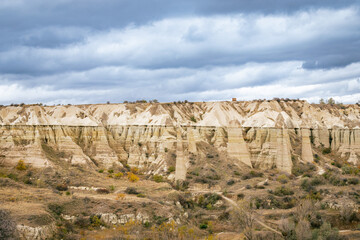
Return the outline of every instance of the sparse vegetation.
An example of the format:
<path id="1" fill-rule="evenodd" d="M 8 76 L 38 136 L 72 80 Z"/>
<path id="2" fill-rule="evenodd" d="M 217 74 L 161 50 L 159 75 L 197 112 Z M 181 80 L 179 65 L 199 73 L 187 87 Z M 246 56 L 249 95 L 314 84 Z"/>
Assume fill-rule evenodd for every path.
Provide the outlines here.
<path id="1" fill-rule="evenodd" d="M 132 172 L 128 172 L 128 180 L 132 182 L 137 182 L 139 179 L 139 177 L 133 173 Z"/>
<path id="2" fill-rule="evenodd" d="M 164 181 L 163 178 L 163 176 L 159 175 L 154 175 L 153 178 L 154 181 L 159 183 Z"/>
<path id="3" fill-rule="evenodd" d="M 27 168 L 27 167 L 24 162 L 23 160 L 19 160 L 16 166 L 16 169 L 22 171 L 26 170 Z"/>

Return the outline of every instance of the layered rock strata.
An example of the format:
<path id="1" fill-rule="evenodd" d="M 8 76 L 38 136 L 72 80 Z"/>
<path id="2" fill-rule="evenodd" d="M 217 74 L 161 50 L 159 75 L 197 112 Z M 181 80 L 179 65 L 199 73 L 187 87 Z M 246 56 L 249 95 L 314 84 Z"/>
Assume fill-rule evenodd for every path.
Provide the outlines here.
<path id="1" fill-rule="evenodd" d="M 0 107 L 0 165 L 15 165 L 20 159 L 36 167 L 50 167 L 64 163 L 92 168 L 108 168 L 125 164 L 144 169 L 150 174 L 166 172 L 171 163 L 175 168 L 175 180 L 185 180 L 189 154 L 206 156 L 202 146 L 211 145 L 213 149 L 237 165 L 263 169 L 276 168 L 287 173 L 291 172 L 293 156 L 300 156 L 299 160 L 305 162 L 313 162 L 314 148 L 328 148 L 352 164 L 359 164 L 360 148 L 360 107 L 356 105 L 348 105 L 344 107 L 311 105 L 303 101 L 254 101 L 250 102 L 229 102 L 165 104 L 116 104 L 102 105 L 56 106 L 49 107 L 39 106 Z"/>

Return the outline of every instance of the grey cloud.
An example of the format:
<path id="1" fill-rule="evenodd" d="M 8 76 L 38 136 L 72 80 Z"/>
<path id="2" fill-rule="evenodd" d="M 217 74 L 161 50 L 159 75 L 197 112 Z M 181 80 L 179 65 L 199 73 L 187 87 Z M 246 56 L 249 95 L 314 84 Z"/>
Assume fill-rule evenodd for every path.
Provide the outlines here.
<path id="1" fill-rule="evenodd" d="M 360 1 L 286 0 L 275 0 L 270 4 L 260 0 L 246 1 L 231 0 L 227 1 L 204 0 L 196 1 L 135 0 L 131 1 L 101 0 L 59 0 L 55 1 L 33 0 L 0 1 L 0 92 L 0 102 L 7 103 L 16 99 L 33 102 L 58 102 L 71 101 L 75 103 L 129 100 L 157 98 L 163 101 L 177 99 L 200 100 L 218 100 L 231 97 L 236 94 L 245 98 L 261 98 L 276 94 L 280 97 L 294 97 L 314 99 L 318 96 L 345 96 L 346 101 L 354 100 L 359 94 L 358 82 L 354 82 L 360 75 L 358 70 L 360 42 Z M 284 85 L 284 91 L 276 89 Z"/>
<path id="2" fill-rule="evenodd" d="M 293 15 L 238 15 L 201 18 L 194 17 L 188 18 L 171 18 L 149 24 L 102 32 L 88 32 L 84 30 L 73 36 L 85 39 L 76 43 L 53 48 L 27 46 L 11 48 L 0 55 L 0 73 L 42 75 L 71 71 L 85 71 L 96 67 L 113 66 L 130 66 L 136 68 L 156 69 L 185 67 L 190 68 L 202 68 L 206 66 L 221 66 L 242 65 L 248 62 L 273 62 L 294 60 L 303 61 L 303 68 L 323 68 L 342 67 L 354 62 L 360 61 L 360 56 L 355 49 L 359 49 L 360 45 L 359 39 L 360 33 L 360 14 L 358 9 L 350 8 L 341 10 L 323 10 L 297 13 Z M 70 36 L 78 30 L 69 28 L 64 36 Z M 333 21 L 327 21 L 328 14 L 332 14 Z M 286 30 L 281 31 L 277 30 L 278 25 Z M 303 21 L 304 25 L 299 25 L 298 21 Z"/>

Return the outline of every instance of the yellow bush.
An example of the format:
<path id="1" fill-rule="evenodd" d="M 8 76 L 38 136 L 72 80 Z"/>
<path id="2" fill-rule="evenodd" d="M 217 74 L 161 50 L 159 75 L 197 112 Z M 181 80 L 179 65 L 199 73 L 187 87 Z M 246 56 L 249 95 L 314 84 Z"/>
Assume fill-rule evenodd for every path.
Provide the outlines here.
<path id="1" fill-rule="evenodd" d="M 121 172 L 117 173 L 113 176 L 117 179 L 118 179 L 122 177 L 123 177 L 123 173 Z"/>
<path id="2" fill-rule="evenodd" d="M 121 200 L 125 198 L 125 194 L 124 193 L 120 193 L 118 194 L 117 195 L 116 200 Z"/>
<path id="3" fill-rule="evenodd" d="M 26 170 L 27 168 L 27 167 L 24 162 L 23 160 L 19 160 L 16 166 L 16 169 L 19 170 Z"/>
<path id="4" fill-rule="evenodd" d="M 128 177 L 129 181 L 134 182 L 138 181 L 139 179 L 139 177 L 133 173 L 132 172 L 128 172 Z"/>
<path id="5" fill-rule="evenodd" d="M 131 167 L 131 172 L 136 174 L 137 172 L 138 174 L 139 169 L 137 167 L 133 167 L 132 169 Z"/>

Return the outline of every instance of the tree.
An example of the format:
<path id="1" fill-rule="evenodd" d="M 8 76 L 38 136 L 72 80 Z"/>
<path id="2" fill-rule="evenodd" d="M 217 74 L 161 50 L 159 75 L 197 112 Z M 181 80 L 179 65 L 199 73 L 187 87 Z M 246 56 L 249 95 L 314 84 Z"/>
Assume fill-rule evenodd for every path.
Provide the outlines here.
<path id="1" fill-rule="evenodd" d="M 303 219 L 311 219 L 315 212 L 315 208 L 313 202 L 309 199 L 304 199 L 300 201 L 296 208 L 295 215 L 296 218 L 298 222 Z"/>
<path id="2" fill-rule="evenodd" d="M 333 105 L 335 104 L 335 100 L 333 98 L 329 98 L 327 101 L 328 104 Z"/>
<path id="3" fill-rule="evenodd" d="M 325 104 L 325 102 L 323 98 L 322 98 L 319 100 L 319 104 Z"/>
<path id="4" fill-rule="evenodd" d="M 254 210 L 252 202 L 248 201 L 241 201 L 239 205 L 235 212 L 235 220 L 238 222 L 239 226 L 246 238 L 246 239 L 250 240 L 255 239 L 254 231 L 255 225 L 255 210 Z"/>
<path id="5" fill-rule="evenodd" d="M 310 239 L 312 238 L 312 234 L 309 221 L 305 219 L 301 219 L 298 223 L 295 230 L 297 239 L 306 240 Z"/>
<path id="6" fill-rule="evenodd" d="M 296 237 L 295 234 L 295 222 L 290 219 L 282 217 L 281 221 L 280 222 L 279 227 L 282 233 L 286 240 L 287 239 L 294 239 Z"/>

